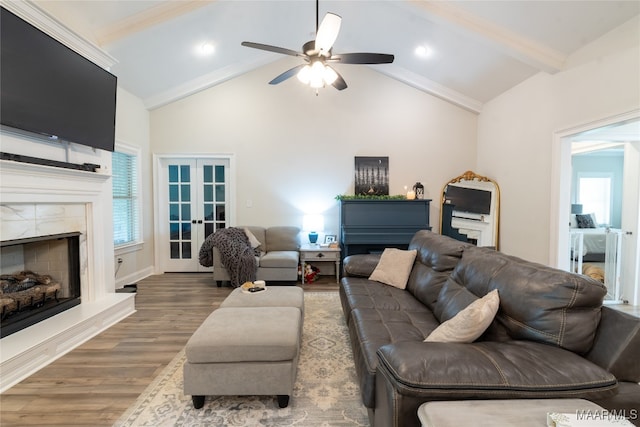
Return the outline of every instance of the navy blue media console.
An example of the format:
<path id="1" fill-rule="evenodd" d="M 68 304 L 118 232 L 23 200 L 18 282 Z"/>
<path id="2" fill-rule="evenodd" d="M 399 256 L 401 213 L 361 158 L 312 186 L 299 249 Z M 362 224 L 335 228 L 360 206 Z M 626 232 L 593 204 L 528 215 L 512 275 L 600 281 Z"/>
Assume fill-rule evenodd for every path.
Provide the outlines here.
<path id="1" fill-rule="evenodd" d="M 385 247 L 392 247 L 406 249 L 413 235 L 419 230 L 431 230 L 429 223 L 429 215 L 430 199 L 414 200 L 363 200 L 341 200 L 340 205 L 340 239 L 343 257 L 355 254 L 361 254 L 381 252 Z"/>

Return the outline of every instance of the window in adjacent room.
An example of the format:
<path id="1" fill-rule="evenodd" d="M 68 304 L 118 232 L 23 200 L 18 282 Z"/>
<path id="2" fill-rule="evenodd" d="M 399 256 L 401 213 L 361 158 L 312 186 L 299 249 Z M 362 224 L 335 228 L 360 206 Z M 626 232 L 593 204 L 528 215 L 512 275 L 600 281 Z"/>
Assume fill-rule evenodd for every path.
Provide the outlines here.
<path id="1" fill-rule="evenodd" d="M 612 194 L 612 176 L 608 174 L 590 174 L 588 175 L 582 175 L 578 177 L 578 195 L 579 203 L 583 205 L 583 213 L 594 213 L 597 223 L 601 225 L 609 225 L 611 218 Z"/>
<path id="2" fill-rule="evenodd" d="M 140 149 L 116 142 L 116 151 L 113 152 L 112 159 L 113 205 L 113 221 L 114 245 L 116 249 L 131 246 L 142 243 L 141 234 L 140 184 Z"/>

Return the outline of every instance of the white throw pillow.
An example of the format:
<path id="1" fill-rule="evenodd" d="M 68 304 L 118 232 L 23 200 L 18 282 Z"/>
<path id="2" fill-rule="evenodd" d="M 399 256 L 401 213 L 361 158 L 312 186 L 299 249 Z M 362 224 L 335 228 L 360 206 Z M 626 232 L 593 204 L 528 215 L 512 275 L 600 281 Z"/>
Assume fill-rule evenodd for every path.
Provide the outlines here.
<path id="1" fill-rule="evenodd" d="M 261 245 L 261 243 L 255 236 L 248 228 L 244 228 L 244 231 L 249 240 L 251 247 L 255 249 Z"/>
<path id="2" fill-rule="evenodd" d="M 405 289 L 411 271 L 417 254 L 417 250 L 402 250 L 394 248 L 386 248 L 383 252 L 379 261 L 375 269 L 368 279 L 376 281 L 402 289 Z"/>
<path id="3" fill-rule="evenodd" d="M 497 290 L 493 290 L 482 298 L 475 301 L 462 310 L 455 316 L 439 325 L 424 341 L 427 342 L 449 342 L 470 343 L 474 341 L 482 335 L 492 322 L 499 308 L 499 296 Z"/>

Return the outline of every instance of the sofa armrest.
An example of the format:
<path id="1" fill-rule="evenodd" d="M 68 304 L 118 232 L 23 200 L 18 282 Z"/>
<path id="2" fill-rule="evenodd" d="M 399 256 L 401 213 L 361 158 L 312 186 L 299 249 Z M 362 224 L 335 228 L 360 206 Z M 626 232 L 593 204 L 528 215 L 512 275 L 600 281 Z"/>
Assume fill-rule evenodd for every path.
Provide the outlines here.
<path id="1" fill-rule="evenodd" d="M 380 259 L 381 254 L 358 254 L 345 257 L 343 261 L 343 270 L 344 276 L 351 277 L 369 277 L 375 269 Z"/>
<path id="2" fill-rule="evenodd" d="M 640 355 L 640 319 L 610 307 L 602 306 L 601 317 L 592 349 L 586 355 L 587 359 L 610 372 L 620 381 L 640 382 L 640 363 L 638 363 L 638 355 Z"/>

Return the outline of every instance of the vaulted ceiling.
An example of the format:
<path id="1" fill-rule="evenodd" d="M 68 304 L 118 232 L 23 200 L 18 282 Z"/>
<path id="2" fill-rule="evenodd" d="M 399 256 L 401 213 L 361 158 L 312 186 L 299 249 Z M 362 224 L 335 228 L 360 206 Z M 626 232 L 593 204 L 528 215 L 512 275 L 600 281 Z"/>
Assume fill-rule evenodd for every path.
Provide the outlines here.
<path id="1" fill-rule="evenodd" d="M 419 1 L 393 0 L 370 1 L 324 0 L 319 3 L 320 21 L 327 11 L 342 16 L 342 26 L 333 52 L 382 52 L 396 55 L 394 64 L 369 66 L 380 72 L 473 111 L 480 111 L 484 103 L 539 72 L 555 73 L 564 69 L 567 56 L 640 14 L 640 1 Z M 34 4 L 97 45 L 118 61 L 110 70 L 119 77 L 119 85 L 143 100 L 146 106 L 152 109 L 200 90 L 220 83 L 273 61 L 283 60 L 281 55 L 240 46 L 242 41 L 260 42 L 300 51 L 303 44 L 315 37 L 316 19 L 316 3 L 308 0 L 126 1 L 72 1 L 34 1 Z M 358 84 L 356 68 L 367 65 L 335 65 L 350 86 Z M 206 43 L 213 47 L 208 55 L 202 51 Z M 292 85 L 300 84 L 295 78 L 280 84 Z"/>

